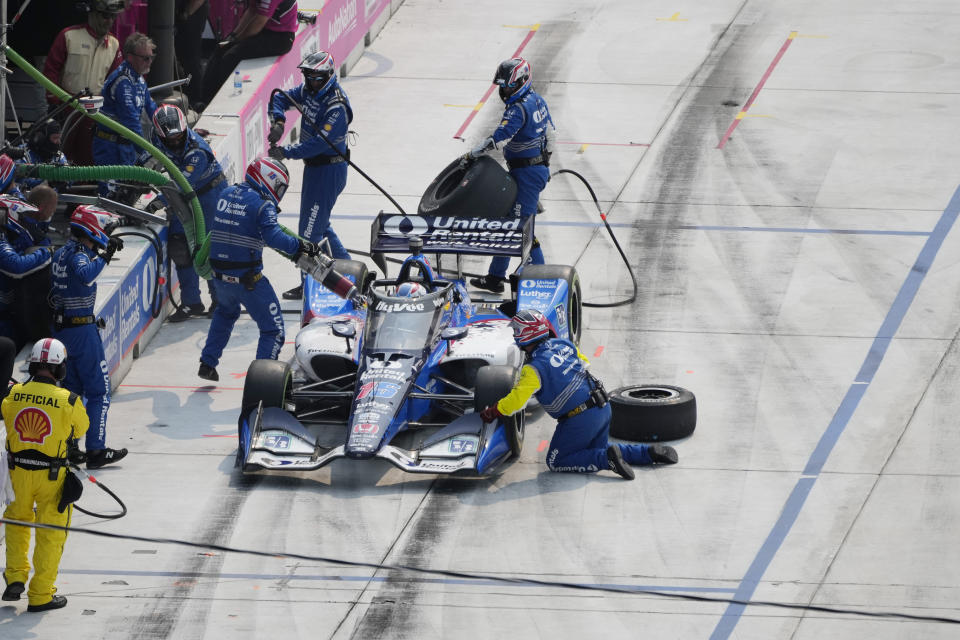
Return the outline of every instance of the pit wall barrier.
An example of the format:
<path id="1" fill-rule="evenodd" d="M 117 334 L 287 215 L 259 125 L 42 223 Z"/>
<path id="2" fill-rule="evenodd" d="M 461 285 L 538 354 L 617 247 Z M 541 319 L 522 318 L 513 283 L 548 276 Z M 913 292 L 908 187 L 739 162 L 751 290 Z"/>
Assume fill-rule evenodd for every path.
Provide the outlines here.
<path id="1" fill-rule="evenodd" d="M 232 96 L 232 81 L 228 80 L 195 126 L 212 132 L 209 140 L 230 183 L 239 181 L 247 165 L 255 156 L 266 154 L 269 123 L 267 113 L 270 94 L 275 87 L 290 89 L 302 81 L 298 66 L 304 56 L 321 49 L 331 52 L 338 64 L 340 77 L 346 76 L 389 19 L 402 6 L 403 0 L 329 0 L 320 12 L 315 25 L 301 25 L 291 51 L 283 57 L 245 60 L 238 65 L 244 88 L 240 96 Z M 174 292 L 179 288 L 174 268 L 167 274 L 163 255 L 158 257 L 149 241 L 124 236 L 125 247 L 105 269 L 97 280 L 98 290 L 95 314 L 105 320 L 105 326 L 100 332 L 113 387 L 118 386 L 172 309 L 164 282 L 169 278 Z M 162 313 L 153 319 L 151 304 L 160 270 Z M 287 113 L 287 134 L 298 127 L 300 113 L 294 110 Z M 166 252 L 167 229 L 152 224 L 160 239 L 162 251 Z M 185 366 L 194 367 L 200 353 L 184 353 Z M 25 349 L 18 360 L 23 361 L 30 350 Z"/>
<path id="2" fill-rule="evenodd" d="M 305 56 L 318 50 L 330 51 L 337 63 L 340 77 L 346 76 L 389 19 L 402 5 L 403 0 L 328 0 L 318 14 L 315 25 L 301 25 L 290 52 L 281 57 L 244 60 L 236 67 L 244 83 L 241 95 L 233 95 L 232 79 L 228 79 L 195 126 L 211 132 L 210 142 L 230 183 L 239 181 L 247 165 L 257 156 L 266 155 L 268 145 L 266 138 L 269 128 L 268 108 L 271 91 L 276 88 L 291 89 L 303 81 L 298 66 Z M 295 109 L 286 113 L 286 137 L 297 130 L 300 114 Z"/>

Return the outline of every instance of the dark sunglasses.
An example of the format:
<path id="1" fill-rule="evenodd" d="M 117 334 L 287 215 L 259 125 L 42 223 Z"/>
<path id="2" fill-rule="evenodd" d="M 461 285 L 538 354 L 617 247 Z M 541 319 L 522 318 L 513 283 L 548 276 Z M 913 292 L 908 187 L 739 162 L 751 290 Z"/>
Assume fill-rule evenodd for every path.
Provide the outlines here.
<path id="1" fill-rule="evenodd" d="M 155 59 L 156 58 L 156 54 L 152 54 L 147 56 L 135 53 L 131 54 L 146 61 L 151 61 Z"/>

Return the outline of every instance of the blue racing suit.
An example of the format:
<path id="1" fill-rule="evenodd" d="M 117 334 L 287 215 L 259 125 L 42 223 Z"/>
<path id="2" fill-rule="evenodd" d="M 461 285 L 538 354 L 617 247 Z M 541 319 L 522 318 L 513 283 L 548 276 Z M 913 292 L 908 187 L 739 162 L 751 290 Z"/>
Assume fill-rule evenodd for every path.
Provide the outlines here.
<path id="1" fill-rule="evenodd" d="M 157 107 L 149 94 L 146 80 L 125 60 L 121 65 L 110 74 L 105 81 L 101 93 L 104 100 L 101 110 L 102 114 L 142 136 L 140 116 L 145 108 L 151 117 Z M 92 155 L 95 165 L 122 165 L 131 166 L 136 164 L 137 152 L 134 144 L 108 128 L 97 126 L 94 133 L 92 148 Z M 100 194 L 105 195 L 110 192 L 107 183 L 100 182 Z M 91 432 L 95 422 L 91 420 Z"/>
<path id="2" fill-rule="evenodd" d="M 550 178 L 547 144 L 547 125 L 553 125 L 546 102 L 531 88 L 520 94 L 516 94 L 509 99 L 500 124 L 491 137 L 497 145 L 509 139 L 503 149 L 504 158 L 517 185 L 517 194 L 513 210 L 514 214 L 524 219 L 536 213 L 539 196 Z M 496 255 L 491 262 L 488 274 L 504 278 L 509 264 L 509 257 Z M 529 262 L 535 264 L 544 264 L 544 255 L 535 236 Z"/>
<path id="3" fill-rule="evenodd" d="M 297 253 L 301 242 L 297 237 L 286 234 L 277 222 L 277 208 L 247 184 L 235 184 L 224 189 L 214 211 L 210 227 L 210 263 L 214 273 L 213 281 L 218 303 L 214 312 L 200 360 L 211 367 L 216 368 L 243 305 L 257 324 L 260 334 L 256 355 L 256 359 L 277 359 L 285 338 L 284 321 L 277 295 L 262 271 L 262 248 L 266 245 L 292 256 Z"/>
<path id="4" fill-rule="evenodd" d="M 102 343 L 94 315 L 97 288 L 96 279 L 108 263 L 105 259 L 75 238 L 54 253 L 52 269 L 52 299 L 55 317 L 54 337 L 64 344 L 68 354 L 64 387 L 84 398 L 90 426 L 86 434 L 86 450 L 90 452 L 105 449 L 105 433 L 111 390 L 109 372 Z"/>
<path id="5" fill-rule="evenodd" d="M 302 237 L 318 245 L 324 237 L 329 241 L 332 258 L 349 259 L 350 255 L 330 225 L 330 217 L 333 206 L 346 184 L 348 165 L 327 141 L 332 144 L 340 153 L 349 158 L 346 139 L 348 126 L 354 117 L 348 98 L 334 79 L 324 93 L 312 92 L 303 83 L 287 93 L 299 104 L 303 111 L 300 140 L 297 144 L 282 146 L 285 158 L 305 160 L 298 233 Z M 284 112 L 294 106 L 282 92 L 274 96 L 270 106 L 271 120 L 285 120 Z"/>
<path id="6" fill-rule="evenodd" d="M 588 361 L 571 341 L 557 338 L 542 341 L 528 357 L 528 362 L 522 368 L 520 378 L 508 395 L 497 402 L 497 409 L 506 416 L 522 409 L 531 395 L 535 394 L 543 409 L 558 422 L 548 450 L 547 464 L 551 471 L 589 473 L 608 469 L 607 449 L 611 411 L 609 403 L 597 407 L 590 402 L 591 392 L 598 384 L 587 370 Z M 625 461 L 633 465 L 648 465 L 653 463 L 646 445 L 618 444 Z"/>
<path id="7" fill-rule="evenodd" d="M 221 194 L 228 186 L 221 167 L 208 143 L 190 128 L 183 148 L 179 153 L 166 147 L 157 135 L 153 135 L 153 143 L 160 150 L 181 170 L 198 197 L 204 217 L 205 228 L 209 230 L 210 222 Z M 181 286 L 181 300 L 183 304 L 191 306 L 201 304 L 199 284 L 200 279 L 194 267 L 187 243 L 184 227 L 178 217 L 174 216 L 170 219 L 169 232 L 169 251 L 177 270 L 178 279 Z M 148 154 L 144 154 L 140 159 L 144 161 Z M 213 285 L 209 289 L 213 296 Z"/>
<path id="8" fill-rule="evenodd" d="M 28 254 L 15 248 L 13 244 L 8 240 L 6 232 L 0 231 L 0 335 L 8 337 L 18 342 L 14 334 L 13 306 L 15 302 L 15 293 L 17 280 L 46 268 L 51 263 L 51 251 L 45 247 Z M 21 242 L 18 237 L 15 242 Z"/>

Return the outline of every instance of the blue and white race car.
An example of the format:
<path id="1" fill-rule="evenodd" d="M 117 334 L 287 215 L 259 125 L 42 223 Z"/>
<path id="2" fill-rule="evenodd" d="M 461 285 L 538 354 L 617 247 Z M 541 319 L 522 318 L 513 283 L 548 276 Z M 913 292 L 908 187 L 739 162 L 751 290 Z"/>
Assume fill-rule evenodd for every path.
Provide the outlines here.
<path id="1" fill-rule="evenodd" d="M 581 329 L 580 281 L 573 266 L 528 265 L 512 280 L 509 299 L 472 299 L 462 276 L 462 255 L 510 255 L 525 258 L 530 248 L 531 230 L 513 219 L 406 216 L 381 213 L 373 223 L 371 253 L 408 253 L 395 279 L 378 279 L 359 261 L 338 260 L 334 269 L 355 283 L 368 302 L 359 306 L 336 295 L 308 276 L 305 286 L 302 326 L 296 337 L 294 361 L 254 360 L 248 369 L 243 394 L 237 463 L 241 470 L 315 470 L 339 458 L 366 459 L 382 457 L 406 472 L 487 474 L 521 452 L 524 433 L 524 412 L 485 425 L 477 412 L 509 392 L 523 363 L 523 354 L 514 343 L 509 321 L 517 308 L 539 309 L 548 317 L 558 334 L 578 342 Z M 447 280 L 440 260 L 453 255 L 457 263 Z M 418 297 L 397 296 L 407 282 L 417 283 Z M 435 255 L 436 272 L 425 254 Z"/>

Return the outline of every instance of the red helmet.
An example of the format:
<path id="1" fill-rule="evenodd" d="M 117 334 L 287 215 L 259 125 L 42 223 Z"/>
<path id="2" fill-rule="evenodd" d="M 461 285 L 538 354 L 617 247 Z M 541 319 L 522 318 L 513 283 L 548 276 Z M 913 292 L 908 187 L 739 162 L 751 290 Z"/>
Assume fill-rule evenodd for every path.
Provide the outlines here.
<path id="1" fill-rule="evenodd" d="M 108 236 L 104 231 L 100 215 L 98 215 L 96 208 L 88 205 L 82 205 L 77 207 L 71 215 L 70 220 L 71 231 L 76 235 L 87 238 L 95 243 L 102 249 L 106 248 L 109 240 Z"/>
<path id="2" fill-rule="evenodd" d="M 289 184 L 289 172 L 281 161 L 268 157 L 260 157 L 251 162 L 246 171 L 246 182 L 263 196 L 269 198 L 276 206 L 283 197 Z"/>
<path id="3" fill-rule="evenodd" d="M 518 346 L 523 347 L 534 344 L 557 335 L 548 319 L 538 310 L 521 310 L 511 320 L 514 340 Z"/>
<path id="4" fill-rule="evenodd" d="M 15 164 L 13 160 L 5 154 L 0 155 L 0 193 L 6 193 L 13 182 L 15 171 Z"/>
<path id="5" fill-rule="evenodd" d="M 152 122 L 157 135 L 164 145 L 170 149 L 176 151 L 182 150 L 187 137 L 188 124 L 181 109 L 175 105 L 165 104 L 157 108 L 153 115 Z"/>

